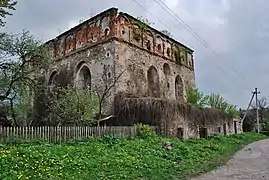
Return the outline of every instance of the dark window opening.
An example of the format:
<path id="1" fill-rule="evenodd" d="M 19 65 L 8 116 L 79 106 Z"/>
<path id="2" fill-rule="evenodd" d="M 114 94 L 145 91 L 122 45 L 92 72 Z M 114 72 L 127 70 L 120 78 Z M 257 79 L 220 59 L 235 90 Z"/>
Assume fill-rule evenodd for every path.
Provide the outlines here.
<path id="1" fill-rule="evenodd" d="M 221 127 L 218 127 L 218 133 L 221 133 Z"/>
<path id="2" fill-rule="evenodd" d="M 226 124 L 223 124 L 223 131 L 224 135 L 227 135 L 227 128 Z"/>
<path id="3" fill-rule="evenodd" d="M 80 89 L 89 89 L 90 91 L 91 87 L 91 73 L 88 67 L 86 66 L 84 66 L 79 70 L 78 75 L 76 82 L 77 88 Z"/>
<path id="4" fill-rule="evenodd" d="M 181 139 L 182 141 L 184 137 L 184 132 L 183 128 L 177 128 L 177 138 Z"/>
<path id="5" fill-rule="evenodd" d="M 105 28 L 105 35 L 108 35 L 109 33 L 109 28 Z"/>
<path id="6" fill-rule="evenodd" d="M 234 121 L 234 133 L 237 134 L 237 123 L 238 122 Z"/>
<path id="7" fill-rule="evenodd" d="M 200 128 L 199 131 L 200 138 L 207 138 L 208 136 L 207 132 L 207 128 Z"/>
<path id="8" fill-rule="evenodd" d="M 171 52 L 170 48 L 167 48 L 167 56 L 169 56 L 170 58 Z"/>

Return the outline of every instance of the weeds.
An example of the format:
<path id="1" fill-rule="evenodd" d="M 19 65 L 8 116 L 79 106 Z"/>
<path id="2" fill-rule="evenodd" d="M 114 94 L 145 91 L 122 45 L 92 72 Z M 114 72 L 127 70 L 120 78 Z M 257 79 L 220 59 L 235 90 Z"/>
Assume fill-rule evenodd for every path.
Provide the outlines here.
<path id="1" fill-rule="evenodd" d="M 181 141 L 175 138 L 162 138 L 154 136 L 145 125 L 140 125 L 141 129 L 140 133 L 140 137 L 132 140 L 122 139 L 111 136 L 104 136 L 98 139 L 93 138 L 87 141 L 77 142 L 72 142 L 71 144 L 61 145 L 40 143 L 36 144 L 26 144 L 18 147 L 5 145 L 0 145 L 0 179 L 70 179 L 107 179 L 111 180 L 130 179 L 154 179 L 158 180 L 167 179 L 185 179 L 203 172 L 209 171 L 224 163 L 228 158 L 231 155 L 244 145 L 265 138 L 265 135 L 253 134 L 249 133 L 245 134 L 233 135 L 228 137 L 220 136 L 214 136 L 207 139 L 190 139 L 185 141 Z M 172 148 L 168 150 L 161 145 L 165 143 L 170 143 Z"/>

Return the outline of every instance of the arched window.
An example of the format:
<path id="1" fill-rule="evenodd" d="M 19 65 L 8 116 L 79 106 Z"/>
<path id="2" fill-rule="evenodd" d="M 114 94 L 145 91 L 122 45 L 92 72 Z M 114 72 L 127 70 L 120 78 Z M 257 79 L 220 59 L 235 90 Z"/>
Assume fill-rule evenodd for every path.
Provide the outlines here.
<path id="1" fill-rule="evenodd" d="M 179 48 L 177 47 L 174 48 L 174 53 L 176 64 L 181 65 L 181 52 Z"/>
<path id="2" fill-rule="evenodd" d="M 147 74 L 148 84 L 148 88 L 149 96 L 154 97 L 160 97 L 160 92 L 159 77 L 158 73 L 155 67 L 153 66 L 152 66 L 148 69 Z"/>
<path id="3" fill-rule="evenodd" d="M 169 66 L 166 62 L 163 66 L 163 70 L 165 77 L 165 85 L 169 92 L 170 87 L 169 78 L 170 80 L 171 71 Z"/>
<path id="4" fill-rule="evenodd" d="M 81 63 L 80 63 L 77 68 L 76 76 L 75 81 L 75 86 L 79 89 L 91 89 L 91 74 L 90 69 L 85 65 L 87 64 Z"/>
<path id="5" fill-rule="evenodd" d="M 182 101 L 184 100 L 183 97 L 183 82 L 182 78 L 178 75 L 175 80 L 175 92 L 176 100 Z"/>

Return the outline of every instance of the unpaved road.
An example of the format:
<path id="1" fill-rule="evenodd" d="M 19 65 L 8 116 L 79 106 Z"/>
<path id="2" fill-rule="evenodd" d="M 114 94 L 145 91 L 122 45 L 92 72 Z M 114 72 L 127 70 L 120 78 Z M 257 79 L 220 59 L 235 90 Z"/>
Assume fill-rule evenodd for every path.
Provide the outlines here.
<path id="1" fill-rule="evenodd" d="M 228 164 L 222 167 L 217 170 L 207 173 L 192 179 L 193 180 L 269 180 L 269 139 L 255 142 L 247 146 L 243 149 L 237 152 L 233 158 L 228 162 Z"/>

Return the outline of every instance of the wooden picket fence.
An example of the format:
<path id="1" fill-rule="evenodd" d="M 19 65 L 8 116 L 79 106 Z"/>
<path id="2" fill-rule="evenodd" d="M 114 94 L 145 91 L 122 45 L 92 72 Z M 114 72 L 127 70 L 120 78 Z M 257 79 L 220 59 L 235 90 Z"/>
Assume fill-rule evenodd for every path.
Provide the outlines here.
<path id="1" fill-rule="evenodd" d="M 92 137 L 100 137 L 103 135 L 111 135 L 119 137 L 133 137 L 137 135 L 137 126 L 108 126 L 96 127 L 86 126 L 52 127 L 43 126 L 41 127 L 0 127 L 0 143 L 9 144 L 15 144 L 27 142 L 32 142 L 41 141 L 57 143 L 65 143 L 71 140 L 81 140 L 86 139 Z M 151 129 L 158 133 L 158 128 L 155 126 L 150 126 Z"/>

